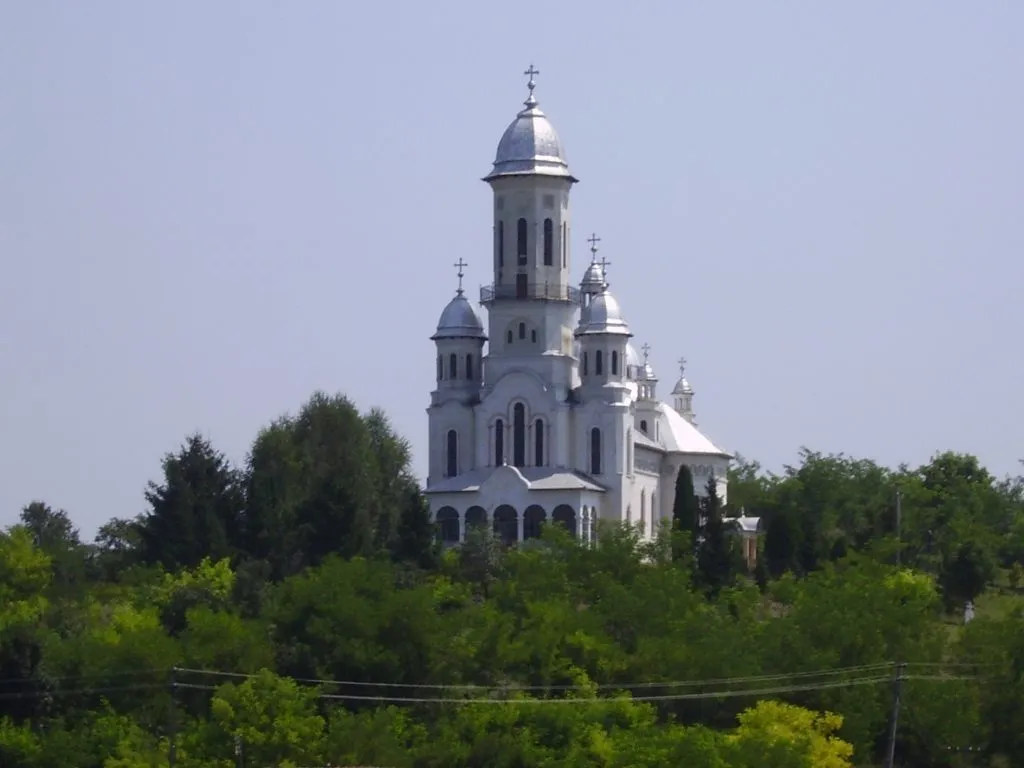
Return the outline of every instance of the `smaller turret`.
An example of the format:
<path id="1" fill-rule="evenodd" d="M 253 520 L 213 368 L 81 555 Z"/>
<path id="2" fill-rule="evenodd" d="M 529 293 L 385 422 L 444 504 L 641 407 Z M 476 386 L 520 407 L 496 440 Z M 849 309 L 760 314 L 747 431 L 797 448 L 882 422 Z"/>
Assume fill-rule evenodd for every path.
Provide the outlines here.
<path id="1" fill-rule="evenodd" d="M 692 387 L 685 376 L 685 369 L 687 362 L 685 358 L 680 358 L 678 362 L 680 367 L 680 377 L 675 386 L 672 392 L 674 400 L 674 409 L 691 424 L 696 426 L 696 421 L 695 414 L 693 410 L 693 401 L 694 391 Z"/>
<path id="2" fill-rule="evenodd" d="M 480 319 L 465 295 L 462 287 L 463 269 L 467 264 L 460 259 L 457 264 L 459 284 L 456 295 L 442 311 L 435 334 L 430 338 L 436 343 L 437 359 L 435 402 L 452 398 L 463 400 L 479 394 L 482 384 L 482 366 L 483 346 L 487 339 Z"/>

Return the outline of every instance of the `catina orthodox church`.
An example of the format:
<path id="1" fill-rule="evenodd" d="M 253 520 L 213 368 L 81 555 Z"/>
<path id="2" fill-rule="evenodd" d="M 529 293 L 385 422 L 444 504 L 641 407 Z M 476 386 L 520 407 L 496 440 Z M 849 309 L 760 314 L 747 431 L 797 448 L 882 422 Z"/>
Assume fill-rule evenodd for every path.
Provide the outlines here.
<path id="1" fill-rule="evenodd" d="M 536 70 L 530 66 L 526 104 L 501 136 L 487 181 L 493 193 L 493 283 L 481 288 L 479 300 L 487 315 L 487 330 L 462 289 L 463 261 L 458 262 L 459 289 L 443 311 L 432 339 L 436 345 L 436 384 L 429 407 L 429 469 L 426 492 L 443 541 L 454 544 L 463 540 L 470 525 L 486 525 L 507 543 L 537 537 L 544 523 L 560 523 L 582 540 L 594 540 L 599 520 L 634 524 L 645 538 L 656 534 L 662 520 L 671 518 L 676 477 L 682 465 L 690 466 L 699 495 L 712 475 L 724 501 L 729 456 L 698 430 L 693 409 L 694 392 L 683 373 L 683 360 L 671 405 L 657 400 L 657 377 L 648 360 L 648 345 L 639 354 L 622 310 L 609 288 L 606 259 L 597 260 L 598 237 L 589 238 L 591 259 L 578 286 L 572 282 L 570 192 L 577 179 L 571 174 L 559 136 L 534 96 Z"/>

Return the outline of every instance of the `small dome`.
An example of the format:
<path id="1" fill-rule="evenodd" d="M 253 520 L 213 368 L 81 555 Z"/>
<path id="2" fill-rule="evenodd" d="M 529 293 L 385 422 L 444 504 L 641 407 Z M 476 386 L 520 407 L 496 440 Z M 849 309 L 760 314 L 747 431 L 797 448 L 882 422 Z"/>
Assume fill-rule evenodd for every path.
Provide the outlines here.
<path id="1" fill-rule="evenodd" d="M 658 381 L 657 377 L 649 361 L 643 363 L 640 379 L 649 381 Z"/>
<path id="2" fill-rule="evenodd" d="M 606 288 L 598 296 L 597 294 L 581 314 L 580 324 L 576 332 L 577 336 L 585 335 L 604 334 L 631 335 L 618 302 Z"/>
<path id="3" fill-rule="evenodd" d="M 445 338 L 473 338 L 486 339 L 481 320 L 470 303 L 460 291 L 449 303 L 441 313 L 436 332 L 431 338 L 435 340 Z"/>
<path id="4" fill-rule="evenodd" d="M 485 180 L 511 175 L 535 174 L 562 177 L 575 181 L 570 174 L 561 142 L 552 124 L 538 106 L 532 93 L 524 103 L 525 107 L 505 131 L 498 145 L 492 170 Z"/>
<path id="5" fill-rule="evenodd" d="M 683 376 L 678 381 L 672 391 L 672 395 L 693 394 L 693 389 L 687 379 Z"/>
<path id="6" fill-rule="evenodd" d="M 606 286 L 606 282 L 604 270 L 602 264 L 596 261 L 592 261 L 586 271 L 580 286 L 583 293 L 592 294 L 598 294 L 602 292 Z"/>
<path id="7" fill-rule="evenodd" d="M 641 367 L 642 361 L 640 354 L 635 347 L 632 342 L 628 342 L 626 348 L 626 365 L 629 366 Z"/>

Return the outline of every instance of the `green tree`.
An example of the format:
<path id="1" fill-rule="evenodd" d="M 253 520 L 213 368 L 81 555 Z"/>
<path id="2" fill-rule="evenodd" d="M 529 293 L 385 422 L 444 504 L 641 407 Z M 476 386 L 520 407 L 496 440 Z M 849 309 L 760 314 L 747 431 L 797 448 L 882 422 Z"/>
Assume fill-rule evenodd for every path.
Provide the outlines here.
<path id="1" fill-rule="evenodd" d="M 217 559 L 234 556 L 241 542 L 241 522 L 245 501 L 239 474 L 211 444 L 199 435 L 191 435 L 177 454 L 166 454 L 162 464 L 164 478 L 162 484 L 150 482 L 145 496 L 151 508 L 139 521 L 143 560 L 148 563 L 159 563 L 169 569 L 197 565 L 206 557 Z"/>
<path id="2" fill-rule="evenodd" d="M 728 525 L 723 518 L 723 510 L 717 487 L 717 480 L 712 474 L 707 481 L 704 496 L 701 500 L 701 518 L 700 537 L 697 554 L 697 581 L 714 597 L 719 591 L 733 581 L 738 571 L 737 564 L 737 552 Z"/>
<path id="3" fill-rule="evenodd" d="M 690 557 L 685 546 L 694 547 L 700 528 L 700 504 L 695 492 L 692 472 L 688 466 L 684 464 L 680 469 L 676 477 L 673 507 L 672 530 L 674 534 L 672 555 L 674 560 L 679 561 Z"/>

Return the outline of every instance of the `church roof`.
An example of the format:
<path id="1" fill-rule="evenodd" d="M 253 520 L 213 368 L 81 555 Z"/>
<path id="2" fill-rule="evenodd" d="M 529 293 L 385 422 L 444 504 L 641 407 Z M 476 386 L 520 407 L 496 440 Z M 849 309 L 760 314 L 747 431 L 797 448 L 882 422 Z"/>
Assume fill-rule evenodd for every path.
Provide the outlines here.
<path id="1" fill-rule="evenodd" d="M 608 290 L 606 284 L 604 290 L 593 299 L 581 312 L 579 325 L 576 331 L 576 336 L 604 334 L 625 335 L 632 335 L 618 302 Z"/>
<path id="2" fill-rule="evenodd" d="M 640 433 L 636 433 L 635 443 L 649 447 L 654 447 L 673 453 L 700 454 L 732 457 L 729 453 L 717 447 L 693 425 L 667 404 L 658 402 L 655 408 L 660 421 L 659 441 L 656 443 Z"/>
<path id="3" fill-rule="evenodd" d="M 580 472 L 564 468 L 538 467 L 522 467 L 515 470 L 527 481 L 530 491 L 552 491 L 563 490 L 604 492 L 606 488 L 593 479 Z M 485 467 L 469 471 L 454 477 L 443 478 L 426 489 L 426 493 L 476 492 L 497 468 L 493 467 Z"/>
<path id="4" fill-rule="evenodd" d="M 538 73 L 532 67 L 525 73 L 530 76 L 528 97 L 524 103 L 524 107 L 505 131 L 498 145 L 492 170 L 485 180 L 512 175 L 541 175 L 562 177 L 576 182 L 570 173 L 561 142 L 550 120 L 538 106 L 533 91 L 536 86 L 532 76 Z"/>
<path id="5" fill-rule="evenodd" d="M 460 290 L 456 296 L 451 300 L 442 312 L 438 322 L 437 330 L 431 338 L 435 340 L 442 338 L 486 338 L 481 320 L 472 306 Z"/>

